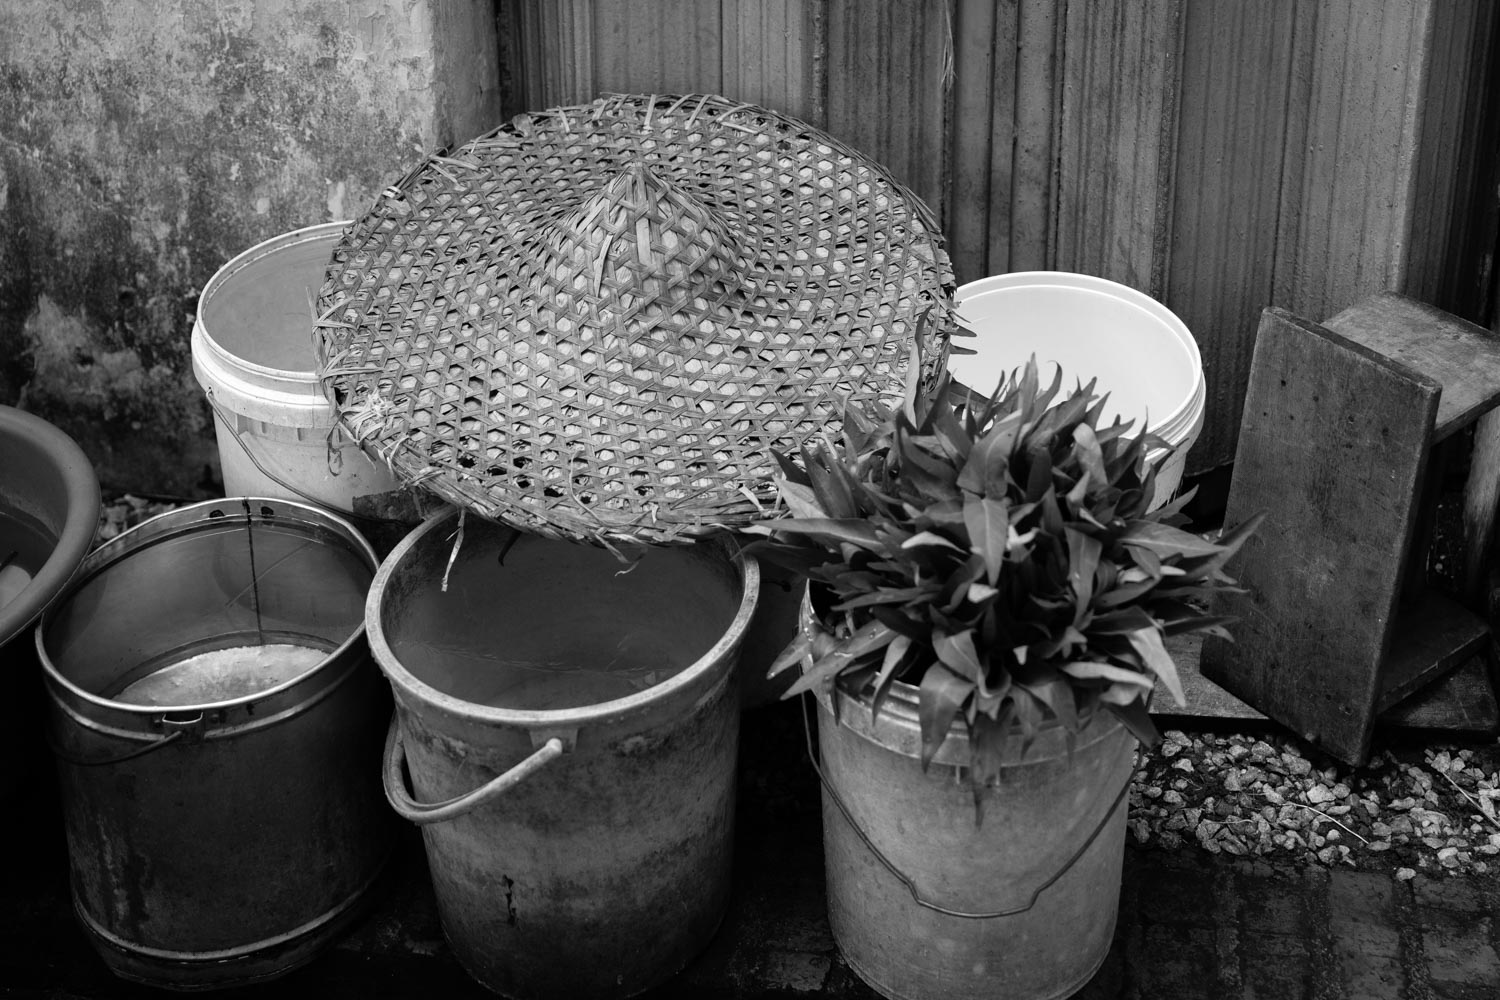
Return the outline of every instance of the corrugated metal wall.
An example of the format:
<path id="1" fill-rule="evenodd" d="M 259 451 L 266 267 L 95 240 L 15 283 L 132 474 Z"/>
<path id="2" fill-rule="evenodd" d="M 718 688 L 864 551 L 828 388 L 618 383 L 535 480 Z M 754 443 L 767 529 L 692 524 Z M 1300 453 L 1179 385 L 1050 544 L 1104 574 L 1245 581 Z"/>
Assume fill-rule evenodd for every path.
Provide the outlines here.
<path id="1" fill-rule="evenodd" d="M 1231 461 L 1259 311 L 1274 303 L 1319 321 L 1372 291 L 1392 288 L 1454 310 L 1480 300 L 1495 239 L 1488 161 L 1496 156 L 1495 132 L 1485 124 L 1497 14 L 1492 0 L 1241 0 L 501 0 L 502 15 L 518 41 L 512 45 L 513 111 L 582 102 L 606 92 L 714 92 L 788 112 L 847 140 L 882 162 L 940 212 L 960 281 L 1018 269 L 1061 269 L 1106 276 L 1153 294 L 1180 314 L 1200 341 L 1209 389 L 1206 424 L 1190 465 L 1201 470 Z"/>

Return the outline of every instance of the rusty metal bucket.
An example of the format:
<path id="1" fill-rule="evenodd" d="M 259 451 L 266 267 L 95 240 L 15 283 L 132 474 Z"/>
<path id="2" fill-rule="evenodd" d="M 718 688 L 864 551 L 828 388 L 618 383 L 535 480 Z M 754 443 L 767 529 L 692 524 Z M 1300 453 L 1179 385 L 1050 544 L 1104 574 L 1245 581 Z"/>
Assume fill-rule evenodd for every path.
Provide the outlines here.
<path id="1" fill-rule="evenodd" d="M 647 548 L 629 571 L 604 550 L 526 535 L 471 517 L 460 531 L 451 512 L 428 520 L 386 557 L 371 588 L 366 617 L 372 650 L 395 691 L 397 710 L 386 746 L 385 789 L 394 810 L 421 827 L 444 932 L 460 964 L 484 987 L 519 1000 L 571 997 L 616 1000 L 643 992 L 681 970 L 713 937 L 729 900 L 740 705 L 735 665 L 759 592 L 758 565 L 715 541 Z"/>
<path id="2" fill-rule="evenodd" d="M 370 661 L 363 626 L 363 602 L 377 562 L 369 545 L 347 522 L 307 505 L 284 500 L 234 499 L 193 505 L 161 515 L 99 547 L 37 625 L 36 642 L 48 693 L 48 736 L 56 753 L 76 915 L 111 971 L 124 978 L 173 989 L 205 989 L 273 978 L 307 961 L 360 915 L 393 845 L 395 829 L 374 774 L 390 709 L 389 690 Z M 237 696 L 213 697 L 201 687 L 182 700 L 142 703 L 129 691 L 202 655 L 250 647 L 312 651 L 309 662 Z"/>

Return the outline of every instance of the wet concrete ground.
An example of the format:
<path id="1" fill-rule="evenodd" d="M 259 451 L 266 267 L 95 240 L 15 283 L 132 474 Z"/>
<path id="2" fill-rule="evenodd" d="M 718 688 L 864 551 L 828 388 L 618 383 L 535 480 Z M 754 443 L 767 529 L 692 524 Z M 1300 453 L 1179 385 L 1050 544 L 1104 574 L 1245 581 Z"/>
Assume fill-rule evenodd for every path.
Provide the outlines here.
<path id="1" fill-rule="evenodd" d="M 1076 996 L 1088 1000 L 1494 1000 L 1500 997 L 1500 875 L 1394 877 L 1394 871 L 1350 869 L 1209 854 L 1191 845 L 1170 851 L 1128 846 L 1117 930 L 1111 952 L 1096 977 Z M 804 735 L 794 704 L 773 704 L 744 714 L 735 886 L 729 913 L 709 949 L 682 973 L 646 996 L 651 999 L 796 997 L 868 1000 L 876 996 L 840 959 L 824 913 L 819 797 L 816 777 L 806 762 Z M 55 799 L 44 787 L 5 810 L 13 861 L 0 885 L 0 996 L 24 998 L 145 998 L 164 994 L 112 978 L 75 922 L 67 894 L 67 865 Z M 459 968 L 443 941 L 418 834 L 409 829 L 370 914 L 313 963 L 275 982 L 216 994 L 233 1000 L 295 996 L 480 998 L 488 995 Z"/>

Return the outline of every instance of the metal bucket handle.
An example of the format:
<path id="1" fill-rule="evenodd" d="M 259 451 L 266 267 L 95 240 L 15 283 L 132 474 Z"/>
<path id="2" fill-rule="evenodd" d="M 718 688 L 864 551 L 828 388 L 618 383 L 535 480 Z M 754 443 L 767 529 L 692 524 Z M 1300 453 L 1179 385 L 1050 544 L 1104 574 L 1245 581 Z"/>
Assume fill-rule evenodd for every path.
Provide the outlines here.
<path id="1" fill-rule="evenodd" d="M 892 861 L 878 848 L 855 820 L 852 814 L 823 772 L 813 745 L 810 719 L 807 704 L 810 694 L 802 697 L 804 730 L 806 737 L 809 760 L 825 791 L 851 828 L 879 863 L 894 877 L 902 883 L 918 906 L 952 917 L 968 919 L 990 919 L 1019 915 L 1033 908 L 1043 892 L 1069 871 L 1095 841 L 1124 798 L 1131 784 L 1132 775 L 1128 773 L 1125 781 L 1098 823 L 1081 845 L 1056 872 L 1036 887 L 1024 905 L 991 912 L 973 912 L 954 910 L 922 898 L 913 879 L 898 869 Z"/>
<path id="2" fill-rule="evenodd" d="M 165 735 L 145 742 L 141 745 L 116 755 L 91 759 L 80 757 L 64 747 L 49 730 L 46 736 L 46 742 L 56 757 L 69 764 L 82 767 L 110 766 L 136 759 L 178 741 L 190 743 L 200 742 L 205 738 L 204 729 L 205 715 L 201 710 L 192 718 L 173 718 L 170 714 L 161 716 L 153 720 L 155 727 L 172 730 Z"/>
<path id="3" fill-rule="evenodd" d="M 383 776 L 386 798 L 394 810 L 403 818 L 419 825 L 427 825 L 460 817 L 504 793 L 549 762 L 565 752 L 565 744 L 560 736 L 551 736 L 533 753 L 507 771 L 474 790 L 437 803 L 419 803 L 410 795 L 403 769 L 405 761 L 404 742 L 399 727 L 397 717 L 393 715 L 386 739 Z"/>

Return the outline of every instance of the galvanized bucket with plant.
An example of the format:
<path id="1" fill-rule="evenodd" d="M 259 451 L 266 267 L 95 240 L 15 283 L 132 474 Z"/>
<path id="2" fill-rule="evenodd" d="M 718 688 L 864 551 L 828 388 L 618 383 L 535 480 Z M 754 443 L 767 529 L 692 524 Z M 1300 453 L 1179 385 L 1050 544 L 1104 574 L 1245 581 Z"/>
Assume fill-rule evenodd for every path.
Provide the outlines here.
<path id="1" fill-rule="evenodd" d="M 838 443 L 825 439 L 781 461 L 780 493 L 790 516 L 754 527 L 756 556 L 800 570 L 809 578 L 798 635 L 771 669 L 802 668 L 787 697 L 810 691 L 817 699 L 830 922 L 846 960 L 872 987 L 892 997 L 1066 996 L 1092 976 L 1108 950 L 1116 916 L 1134 743 L 1158 740 L 1147 706 L 1157 678 L 1180 704 L 1183 690 L 1164 638 L 1189 631 L 1225 634 L 1226 620 L 1205 613 L 1204 598 L 1231 583 L 1223 568 L 1259 519 L 1213 541 L 1181 528 L 1187 495 L 1152 511 L 1154 472 L 1143 457 L 1158 442 L 1118 421 L 1100 427 L 1104 404 L 1092 382 L 1064 394 L 1061 373 L 1044 387 L 1035 360 L 984 397 L 951 404 L 946 377 L 929 396 L 909 384 L 904 404 L 884 412 L 848 408 Z"/>

